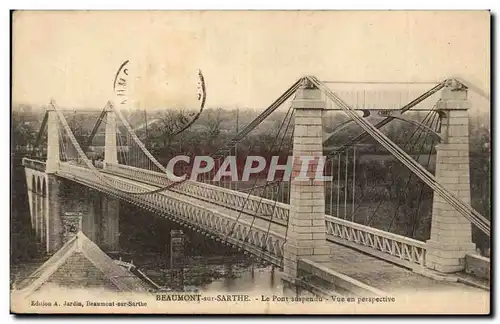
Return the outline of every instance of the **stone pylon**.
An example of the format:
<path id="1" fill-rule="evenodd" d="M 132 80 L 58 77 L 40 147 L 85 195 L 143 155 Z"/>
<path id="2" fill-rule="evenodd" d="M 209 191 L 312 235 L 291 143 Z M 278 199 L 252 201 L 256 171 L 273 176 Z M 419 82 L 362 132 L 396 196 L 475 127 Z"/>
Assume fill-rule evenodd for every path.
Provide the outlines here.
<path id="1" fill-rule="evenodd" d="M 322 180 L 315 180 L 316 167 L 323 154 L 323 112 L 325 108 L 325 101 L 320 90 L 308 84 L 304 84 L 298 91 L 292 106 L 294 110 L 293 156 L 294 160 L 291 182 L 289 224 L 287 240 L 284 249 L 284 272 L 291 278 L 297 277 L 297 267 L 299 259 L 306 258 L 316 261 L 328 261 L 330 254 L 330 249 L 326 241 L 324 184 Z M 306 171 L 302 169 L 306 159 L 310 164 Z M 305 173 L 306 177 L 301 176 Z"/>
<path id="2" fill-rule="evenodd" d="M 104 161 L 104 168 L 108 165 L 118 164 L 118 157 L 117 138 L 116 115 L 113 109 L 108 105 L 106 116 L 105 138 Z"/>
<path id="3" fill-rule="evenodd" d="M 45 172 L 51 174 L 49 173 L 54 173 L 58 170 L 59 166 L 60 158 L 60 145 L 59 126 L 59 122 L 57 113 L 53 107 L 47 111 L 48 115 L 47 124 L 47 151 L 46 168 Z"/>
<path id="4" fill-rule="evenodd" d="M 441 98 L 436 105 L 441 117 L 441 143 L 436 146 L 436 180 L 458 196 L 469 205 L 471 201 L 470 193 L 469 154 L 469 118 L 468 109 L 472 106 L 467 99 L 467 88 L 455 80 L 450 80 L 448 84 L 442 91 Z M 439 194 L 435 193 L 433 200 L 431 231 L 431 238 L 427 242 L 427 253 L 426 264 L 428 268 L 447 273 L 463 270 L 465 265 L 465 254 L 475 252 L 475 246 L 472 242 L 471 223 L 452 206 L 443 199 Z"/>

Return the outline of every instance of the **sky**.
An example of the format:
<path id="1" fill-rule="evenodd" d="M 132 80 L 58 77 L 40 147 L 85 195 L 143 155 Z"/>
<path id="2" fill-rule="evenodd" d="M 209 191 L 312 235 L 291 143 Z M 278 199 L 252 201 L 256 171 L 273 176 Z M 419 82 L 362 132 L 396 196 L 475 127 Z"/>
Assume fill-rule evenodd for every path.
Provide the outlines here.
<path id="1" fill-rule="evenodd" d="M 13 102 L 46 105 L 52 98 L 61 106 L 69 107 L 102 108 L 107 100 L 115 100 L 113 81 L 118 67 L 126 60 L 130 60 L 129 105 L 143 109 L 196 104 L 197 70 L 202 70 L 206 82 L 208 107 L 237 107 L 265 108 L 299 78 L 305 75 L 315 75 L 321 80 L 374 81 L 437 81 L 457 75 L 486 93 L 490 93 L 490 17 L 488 11 L 316 11 L 239 11 L 137 11 L 64 11 L 50 12 L 23 11 L 15 13 L 13 21 L 13 49 L 12 68 Z"/>

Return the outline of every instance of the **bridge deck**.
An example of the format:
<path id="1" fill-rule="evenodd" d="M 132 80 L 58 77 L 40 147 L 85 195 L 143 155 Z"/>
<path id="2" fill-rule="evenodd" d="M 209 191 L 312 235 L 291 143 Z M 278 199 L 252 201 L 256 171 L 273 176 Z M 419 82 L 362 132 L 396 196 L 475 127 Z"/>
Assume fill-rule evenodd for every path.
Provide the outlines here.
<path id="1" fill-rule="evenodd" d="M 394 293 L 398 291 L 410 290 L 418 292 L 442 291 L 456 291 L 481 292 L 488 294 L 486 291 L 459 283 L 432 279 L 411 271 L 402 267 L 360 252 L 354 249 L 330 242 L 335 248 L 329 262 L 322 264 L 331 269 L 383 291 Z M 238 211 L 174 192 L 170 191 L 161 192 L 161 194 L 189 201 L 206 208 L 216 210 L 236 220 L 240 223 L 253 223 L 253 227 L 258 227 L 267 230 L 270 221 L 243 213 L 239 213 Z M 159 187 L 114 175 L 108 174 L 108 176 L 148 189 L 153 189 Z M 286 228 L 279 224 L 271 223 L 270 230 L 286 236 Z"/>
<path id="2" fill-rule="evenodd" d="M 272 223 L 264 219 L 258 217 L 254 217 L 245 213 L 222 206 L 204 201 L 185 195 L 171 191 L 164 191 L 159 194 L 184 200 L 208 209 L 215 210 L 237 221 L 237 223 L 246 223 L 251 224 L 253 221 L 253 226 L 267 230 L 270 223 L 270 230 L 285 236 L 286 232 L 286 228 L 280 224 Z M 119 176 L 110 174 L 105 175 L 109 177 L 135 185 L 134 186 L 152 190 L 158 188 L 160 187 L 132 180 Z"/>
<path id="3" fill-rule="evenodd" d="M 386 292 L 396 293 L 411 290 L 417 292 L 430 292 L 434 291 L 443 292 L 449 291 L 472 292 L 481 292 L 485 294 L 490 292 L 460 283 L 433 279 L 391 263 L 357 251 L 347 247 L 338 244 L 334 244 L 335 247 L 329 262 L 322 263 L 322 265 L 376 288 Z"/>

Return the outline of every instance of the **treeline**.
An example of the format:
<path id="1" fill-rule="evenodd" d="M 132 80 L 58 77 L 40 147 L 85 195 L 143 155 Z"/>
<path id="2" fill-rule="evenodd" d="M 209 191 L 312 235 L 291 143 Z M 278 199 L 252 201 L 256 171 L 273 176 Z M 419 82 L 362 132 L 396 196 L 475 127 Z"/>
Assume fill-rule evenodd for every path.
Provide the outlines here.
<path id="1" fill-rule="evenodd" d="M 429 237 L 432 192 L 425 186 L 382 147 L 373 140 L 368 139 L 363 146 L 357 146 L 356 175 L 356 193 L 366 192 L 375 185 L 362 199 L 367 203 L 374 203 L 383 199 L 390 201 L 393 206 L 399 206 L 396 212 L 407 217 L 394 220 L 392 216 L 388 218 L 394 232 L 424 240 Z M 136 132 L 138 136 L 157 159 L 165 165 L 171 157 L 181 154 L 196 155 L 212 155 L 260 114 L 255 110 L 205 109 L 193 125 L 179 134 L 174 134 L 176 118 L 172 113 L 159 110 L 147 112 L 141 111 L 123 112 L 133 127 L 139 127 Z M 470 165 L 472 205 L 476 210 L 487 218 L 491 218 L 491 157 L 490 116 L 488 112 L 470 117 Z M 284 156 L 291 155 L 291 138 L 293 127 L 293 119 L 286 136 L 283 120 L 287 115 L 287 111 L 277 111 L 272 114 L 238 144 L 230 153 L 242 160 L 249 155 L 260 155 L 266 157 L 277 155 Z M 436 143 L 435 138 L 415 125 L 396 120 L 381 129 L 385 134 L 432 171 L 435 166 L 432 157 Z M 35 141 L 43 116 L 41 111 L 36 111 L 24 105 L 12 111 L 12 149 L 23 147 Z M 67 114 L 67 119 L 80 144 L 86 141 L 100 112 L 77 114 Z M 353 123 L 324 143 L 326 152 L 341 145 L 361 132 L 358 126 Z M 327 133 L 348 119 L 344 115 L 326 115 L 325 129 Z M 489 240 L 478 231 L 474 230 L 475 243 L 484 249 L 489 246 Z M 408 115 L 415 120 L 424 120 L 425 114 L 421 112 Z M 348 178 L 352 171 L 348 169 Z M 99 146 L 104 143 L 101 138 Z M 121 137 L 127 132 L 123 131 Z"/>

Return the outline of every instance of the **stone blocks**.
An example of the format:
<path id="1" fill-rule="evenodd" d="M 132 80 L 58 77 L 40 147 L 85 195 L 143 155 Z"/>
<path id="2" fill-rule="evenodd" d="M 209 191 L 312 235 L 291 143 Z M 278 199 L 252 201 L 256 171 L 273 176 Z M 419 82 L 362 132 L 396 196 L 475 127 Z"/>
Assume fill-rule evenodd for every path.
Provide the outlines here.
<path id="1" fill-rule="evenodd" d="M 440 144 L 436 146 L 436 180 L 460 198 L 463 202 L 470 204 L 469 144 L 469 121 L 467 109 L 471 106 L 467 99 L 466 90 L 460 90 L 445 88 L 442 93 L 442 97 L 436 106 L 442 111 L 442 127 L 441 132 L 442 140 Z M 431 229 L 431 238 L 427 242 L 426 267 L 442 272 L 454 272 L 463 270 L 465 265 L 465 254 L 475 251 L 475 246 L 472 242 L 471 223 L 443 198 L 438 193 L 434 193 Z"/>
<path id="2" fill-rule="evenodd" d="M 295 109 L 295 123 L 293 151 L 294 160 L 291 184 L 289 224 L 287 240 L 284 247 L 284 271 L 288 276 L 297 277 L 298 260 L 304 258 L 313 259 L 319 262 L 329 260 L 331 250 L 326 241 L 324 183 L 320 181 L 315 181 L 316 169 L 319 159 L 323 154 L 322 122 L 325 103 L 321 98 L 321 92 L 317 89 L 299 89 L 296 99 L 292 104 Z M 300 177 L 294 178 L 299 175 L 302 170 L 302 157 L 314 157 L 306 171 L 307 176 L 304 180 Z"/>

